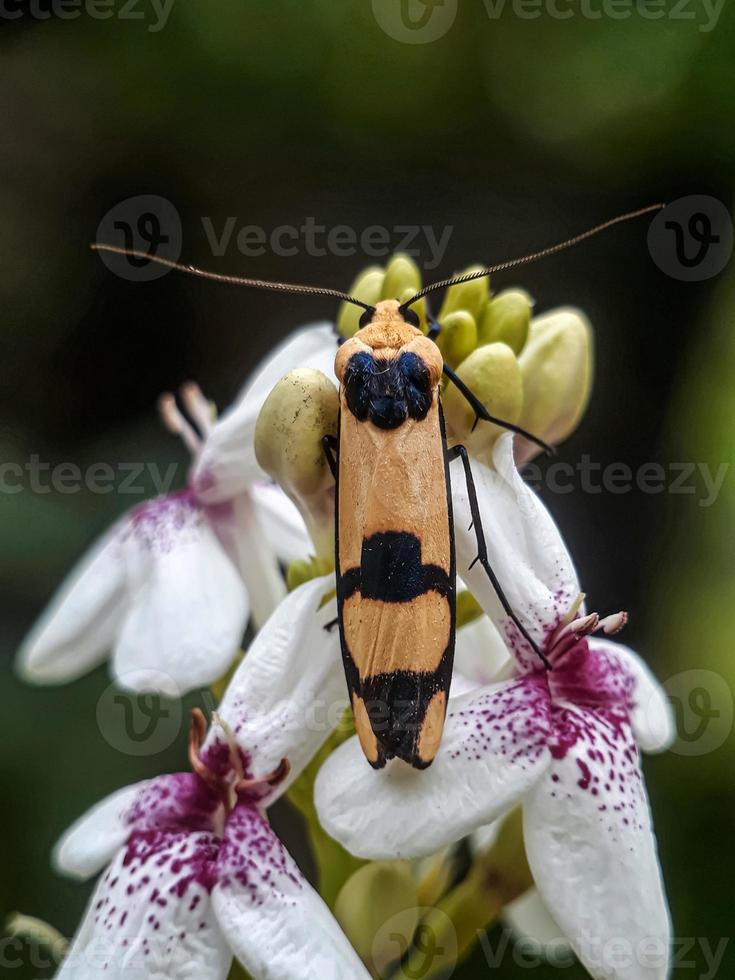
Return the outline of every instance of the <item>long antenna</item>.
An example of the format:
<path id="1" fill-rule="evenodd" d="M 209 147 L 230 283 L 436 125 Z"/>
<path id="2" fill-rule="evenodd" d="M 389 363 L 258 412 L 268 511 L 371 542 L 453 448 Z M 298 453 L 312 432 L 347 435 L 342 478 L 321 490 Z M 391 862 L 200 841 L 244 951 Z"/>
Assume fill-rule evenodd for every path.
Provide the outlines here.
<path id="1" fill-rule="evenodd" d="M 148 253 L 103 243 L 94 243 L 89 246 L 94 251 L 112 253 L 142 259 L 194 276 L 223 283 L 262 289 L 284 293 L 326 296 L 356 305 L 367 311 L 372 312 L 374 307 L 338 290 L 313 286 L 258 280 L 207 271 L 192 265 L 180 264 L 171 260 Z"/>
<path id="2" fill-rule="evenodd" d="M 564 250 L 606 230 L 613 226 L 663 208 L 665 204 L 659 203 L 638 210 L 620 215 L 592 228 L 569 239 L 525 256 L 506 261 L 493 266 L 447 279 L 427 285 L 420 290 L 400 307 L 401 311 L 405 310 L 428 293 L 451 286 L 487 276 L 494 273 L 527 264 Z"/>

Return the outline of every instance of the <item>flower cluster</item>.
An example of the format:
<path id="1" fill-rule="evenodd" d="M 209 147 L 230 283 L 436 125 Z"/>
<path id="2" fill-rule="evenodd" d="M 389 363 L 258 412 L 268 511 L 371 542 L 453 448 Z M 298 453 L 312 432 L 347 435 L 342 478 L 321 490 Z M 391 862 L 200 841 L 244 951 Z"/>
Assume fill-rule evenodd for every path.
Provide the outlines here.
<path id="1" fill-rule="evenodd" d="M 58 976 L 66 980 L 108 977 L 225 979 L 235 958 L 255 980 L 345 980 L 380 975 L 401 957 L 410 968 L 418 926 L 450 927 L 457 956 L 501 913 L 540 941 L 563 936 L 592 976 L 612 980 L 651 980 L 668 975 L 669 919 L 638 751 L 665 750 L 674 736 L 669 704 L 647 667 L 632 650 L 607 638 L 624 628 L 626 615 L 587 612 L 576 571 L 557 527 L 517 469 L 537 450 L 530 442 L 477 420 L 452 389 L 442 393 L 450 441 L 466 443 L 490 562 L 523 629 L 511 619 L 476 558 L 477 542 L 467 484 L 450 476 L 460 594 L 455 669 L 441 746 L 430 768 L 419 772 L 396 758 L 379 771 L 369 766 L 349 725 L 334 589 L 335 486 L 321 443 L 336 432 L 339 404 L 334 365 L 339 335 L 350 338 L 358 328 L 356 310 L 345 305 L 336 322 L 303 328 L 275 351 L 220 420 L 194 384 L 160 402 L 165 424 L 184 439 L 193 456 L 187 489 L 142 505 L 123 517 L 78 565 L 20 651 L 19 666 L 25 677 L 39 683 L 71 681 L 110 654 L 115 680 L 129 689 L 179 695 L 222 680 L 234 664 L 248 623 L 255 634 L 209 723 L 195 710 L 190 731 L 188 772 L 157 776 L 111 795 L 66 832 L 53 854 L 57 870 L 82 879 L 102 874 Z M 495 414 L 557 444 L 574 429 L 587 403 L 591 374 L 590 329 L 582 315 L 566 309 L 533 319 L 531 299 L 519 289 L 492 295 L 484 279 L 450 288 L 435 321 L 421 305 L 421 323 L 439 323 L 438 343 L 444 359 Z M 303 811 L 318 864 L 320 897 L 271 828 L 266 811 L 284 793 Z M 360 276 L 351 293 L 370 305 L 388 296 L 404 300 L 421 285 L 415 265 L 401 256 Z M 598 952 L 619 938 L 648 952 L 620 966 Z M 472 865 L 458 874 L 457 844 L 469 841 Z M 440 957 L 428 977 L 447 969 Z"/>

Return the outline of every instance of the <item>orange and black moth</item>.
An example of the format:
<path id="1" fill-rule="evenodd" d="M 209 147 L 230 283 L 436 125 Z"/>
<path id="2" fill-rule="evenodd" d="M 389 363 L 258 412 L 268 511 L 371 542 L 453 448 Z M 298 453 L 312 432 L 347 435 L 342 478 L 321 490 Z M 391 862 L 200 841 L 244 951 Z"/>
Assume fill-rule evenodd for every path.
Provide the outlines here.
<path id="1" fill-rule="evenodd" d="M 438 346 L 420 331 L 415 312 L 388 299 L 363 313 L 360 330 L 339 347 L 334 369 L 341 386 L 338 437 L 325 439 L 325 448 L 337 485 L 336 530 L 336 587 L 341 648 L 356 730 L 366 758 L 377 769 L 394 756 L 421 770 L 431 764 L 440 744 L 452 675 L 456 622 L 456 571 L 449 464 L 452 459 L 462 459 L 478 543 L 478 555 L 511 617 L 515 620 L 488 562 L 468 457 L 463 446 L 448 448 L 440 397 L 442 374 L 459 384 L 480 417 L 494 421 L 445 365 Z"/>
<path id="2" fill-rule="evenodd" d="M 477 539 L 477 556 L 510 620 L 548 668 L 547 660 L 511 608 L 489 562 L 469 458 L 463 445 L 447 446 L 440 396 L 442 375 L 455 385 L 481 419 L 506 427 L 549 449 L 543 442 L 517 426 L 491 416 L 469 388 L 445 364 L 432 336 L 437 336 L 438 324 L 425 336 L 411 305 L 431 292 L 544 258 L 620 223 L 663 207 L 655 205 L 616 217 L 568 240 L 523 257 L 431 284 L 403 303 L 387 299 L 373 307 L 336 289 L 250 279 L 215 273 L 116 245 L 94 244 L 93 248 L 156 263 L 217 282 L 294 294 L 325 296 L 363 307 L 359 330 L 338 349 L 334 368 L 340 383 L 338 437 L 325 437 L 324 448 L 337 484 L 336 543 L 336 585 L 341 648 L 357 733 L 368 761 L 377 769 L 396 756 L 419 770 L 431 765 L 440 744 L 452 673 L 456 620 L 456 576 L 449 463 L 456 458 L 462 462 L 472 523 Z"/>

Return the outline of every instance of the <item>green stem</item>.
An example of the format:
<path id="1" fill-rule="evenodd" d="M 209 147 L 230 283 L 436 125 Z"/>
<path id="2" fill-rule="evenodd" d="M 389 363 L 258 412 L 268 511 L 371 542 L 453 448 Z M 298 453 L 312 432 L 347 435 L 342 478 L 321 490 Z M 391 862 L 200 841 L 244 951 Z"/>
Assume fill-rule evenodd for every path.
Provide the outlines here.
<path id="1" fill-rule="evenodd" d="M 521 811 L 518 807 L 507 816 L 493 845 L 487 851 L 478 853 L 465 879 L 451 890 L 424 916 L 413 939 L 413 944 L 401 966 L 401 976 L 425 980 L 449 975 L 458 962 L 470 952 L 484 932 L 495 922 L 505 906 L 525 892 L 533 883 L 524 848 Z"/>

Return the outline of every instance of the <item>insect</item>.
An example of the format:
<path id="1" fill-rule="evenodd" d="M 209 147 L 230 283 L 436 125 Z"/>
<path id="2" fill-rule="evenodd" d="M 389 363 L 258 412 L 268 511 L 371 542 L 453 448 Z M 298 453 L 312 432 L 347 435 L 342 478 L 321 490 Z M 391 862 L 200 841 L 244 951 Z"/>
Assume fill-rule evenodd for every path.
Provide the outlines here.
<path id="1" fill-rule="evenodd" d="M 437 323 L 426 337 L 411 306 L 430 292 L 521 265 L 561 251 L 614 225 L 662 207 L 656 205 L 614 218 L 569 240 L 517 259 L 426 286 L 404 303 L 386 298 L 374 307 L 337 290 L 249 279 L 213 273 L 116 246 L 97 244 L 93 248 L 143 258 L 195 275 L 222 282 L 290 293 L 330 296 L 363 308 L 359 330 L 338 348 L 334 369 L 341 386 L 338 437 L 325 436 L 324 451 L 337 484 L 336 532 L 336 586 L 341 649 L 357 734 L 368 762 L 377 769 L 396 756 L 419 770 L 430 765 L 439 749 L 451 684 L 456 622 L 456 566 L 451 502 L 450 463 L 461 461 L 477 543 L 477 556 L 507 615 L 547 668 L 550 664 L 511 607 L 490 564 L 467 450 L 459 444 L 448 448 L 441 405 L 441 378 L 455 384 L 480 418 L 517 432 L 550 451 L 541 440 L 515 425 L 494 417 L 444 362 L 436 342 Z"/>

